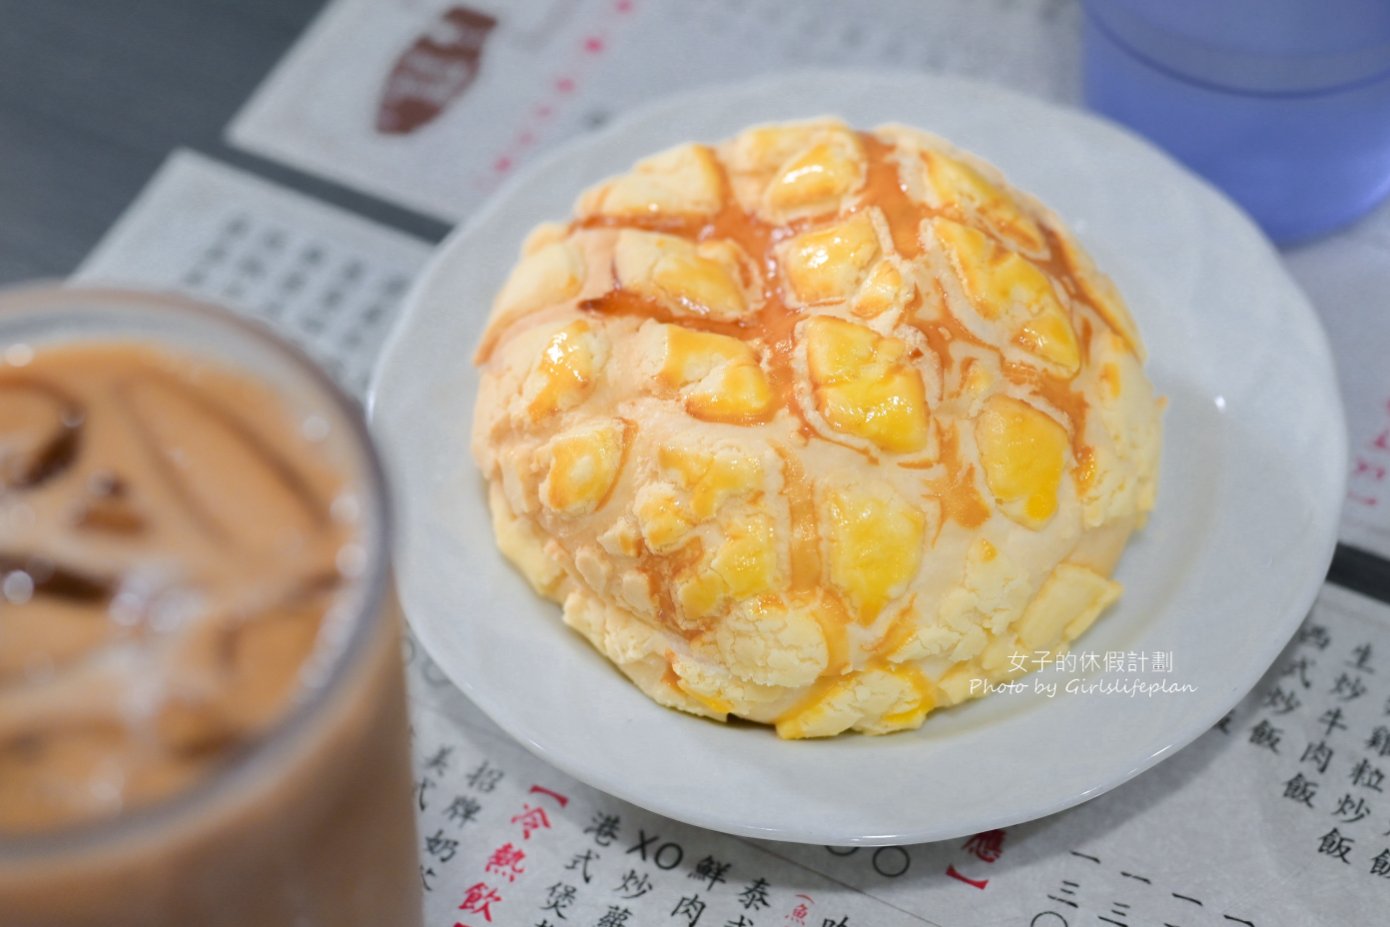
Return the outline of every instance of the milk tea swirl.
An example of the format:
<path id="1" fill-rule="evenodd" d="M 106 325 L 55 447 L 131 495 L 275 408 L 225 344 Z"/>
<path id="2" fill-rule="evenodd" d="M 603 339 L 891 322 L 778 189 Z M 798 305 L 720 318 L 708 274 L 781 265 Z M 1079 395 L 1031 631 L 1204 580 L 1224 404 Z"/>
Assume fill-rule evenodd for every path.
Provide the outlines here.
<path id="1" fill-rule="evenodd" d="M 233 371 L 137 344 L 116 342 L 13 350 L 0 368 L 0 835 L 43 831 L 106 818 L 177 793 L 236 755 L 267 730 L 307 688 L 319 639 L 364 555 L 356 540 L 356 501 L 316 444 L 325 438 L 329 423 L 315 415 L 298 421 L 268 387 Z"/>

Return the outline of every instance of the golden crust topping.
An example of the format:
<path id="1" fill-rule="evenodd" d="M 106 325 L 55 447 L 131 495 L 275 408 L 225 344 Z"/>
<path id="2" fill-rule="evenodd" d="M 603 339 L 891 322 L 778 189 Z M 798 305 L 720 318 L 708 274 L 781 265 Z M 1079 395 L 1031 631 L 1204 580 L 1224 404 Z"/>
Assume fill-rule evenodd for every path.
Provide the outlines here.
<path id="1" fill-rule="evenodd" d="M 926 134 L 895 126 L 864 134 L 831 119 L 753 128 L 718 146 L 685 145 L 654 156 L 581 195 L 571 224 L 539 227 L 496 301 L 480 354 L 485 365 L 474 427 L 473 451 L 489 479 L 498 541 L 541 593 L 564 603 L 565 618 L 658 703 L 720 720 L 733 715 L 773 725 L 783 737 L 829 736 L 848 730 L 880 733 L 918 726 L 930 711 L 971 697 L 978 681 L 1008 678 L 1011 651 L 1057 650 L 1085 630 L 1119 593 L 1107 575 L 1127 537 L 1154 504 L 1160 408 L 1143 373 L 1138 334 L 1123 302 L 1056 217 L 978 160 Z"/>
<path id="2" fill-rule="evenodd" d="M 638 162 L 630 173 L 613 178 L 585 192 L 576 205 L 576 215 L 581 216 L 636 217 L 670 215 L 709 215 L 718 211 L 724 198 L 720 166 L 709 148 L 699 145 L 682 145 Z"/>
<path id="3" fill-rule="evenodd" d="M 752 301 L 741 280 L 746 262 L 734 243 L 718 240 L 697 243 L 672 235 L 625 229 L 619 232 L 614 252 L 614 266 L 618 283 L 623 288 L 659 303 L 675 315 L 726 321 L 739 319 L 747 313 Z"/>
<path id="4" fill-rule="evenodd" d="M 975 436 L 987 484 L 1001 510 L 1010 518 L 1029 528 L 1036 529 L 1044 526 L 1057 510 L 1059 488 L 1066 468 L 1069 439 L 1063 427 L 1052 418 L 1027 403 L 1001 394 L 989 398 L 975 424 Z"/>
<path id="5" fill-rule="evenodd" d="M 604 354 L 602 339 L 586 321 L 577 320 L 556 331 L 546 344 L 523 385 L 522 393 L 527 413 L 537 422 L 578 405 L 594 389 Z"/>
<path id="6" fill-rule="evenodd" d="M 1034 360 L 1052 372 L 1067 377 L 1075 375 L 1080 366 L 1080 350 L 1067 310 L 1058 297 L 1052 282 L 1042 269 L 1017 253 L 1000 248 L 980 230 L 939 217 L 932 222 L 933 232 L 945 248 L 951 265 L 963 283 L 972 308 L 984 321 L 1000 325 L 1013 344 L 1029 354 Z"/>
<path id="7" fill-rule="evenodd" d="M 875 224 L 869 213 L 859 212 L 836 224 L 804 233 L 790 240 L 781 251 L 782 268 L 790 284 L 791 298 L 795 304 L 804 306 L 848 300 L 853 296 L 882 252 Z"/>
<path id="8" fill-rule="evenodd" d="M 991 228 L 1025 251 L 1037 252 L 1045 248 L 1045 240 L 1037 222 L 1028 216 L 1018 202 L 971 164 L 940 151 L 927 150 L 922 153 L 933 186 L 940 200 L 958 215 L 976 214 L 981 216 Z"/>
<path id="9" fill-rule="evenodd" d="M 910 503 L 886 483 L 863 482 L 827 488 L 824 494 L 822 519 L 828 543 L 828 578 L 845 597 L 855 617 L 862 622 L 873 621 L 888 602 L 903 595 L 921 562 L 928 533 L 928 520 L 924 511 Z"/>
<path id="10" fill-rule="evenodd" d="M 772 410 L 774 400 L 769 383 L 754 351 L 747 343 L 729 336 L 689 330 L 676 325 L 667 325 L 662 328 L 664 339 L 664 355 L 657 378 L 662 385 L 678 392 L 683 398 L 686 411 L 693 417 L 702 421 L 740 423 L 760 420 Z"/>
<path id="11" fill-rule="evenodd" d="M 546 473 L 539 489 L 541 503 L 550 511 L 569 516 L 587 514 L 595 510 L 607 496 L 616 479 L 621 465 L 625 440 L 625 428 L 621 422 L 602 421 L 586 424 L 557 436 L 539 450 L 539 463 Z"/>
<path id="12" fill-rule="evenodd" d="M 809 375 L 820 413 L 835 431 L 860 437 L 889 453 L 908 453 L 926 449 L 930 435 L 927 408 L 921 374 L 909 361 L 907 345 L 898 339 L 882 337 L 870 328 L 824 315 L 806 321 L 804 331 Z"/>
<path id="13" fill-rule="evenodd" d="M 793 219 L 833 213 L 841 209 L 846 199 L 862 187 L 868 166 L 861 136 L 841 123 L 824 120 L 805 123 L 752 128 L 720 148 L 720 156 L 727 168 L 736 198 L 745 211 L 769 222 L 783 222 Z"/>

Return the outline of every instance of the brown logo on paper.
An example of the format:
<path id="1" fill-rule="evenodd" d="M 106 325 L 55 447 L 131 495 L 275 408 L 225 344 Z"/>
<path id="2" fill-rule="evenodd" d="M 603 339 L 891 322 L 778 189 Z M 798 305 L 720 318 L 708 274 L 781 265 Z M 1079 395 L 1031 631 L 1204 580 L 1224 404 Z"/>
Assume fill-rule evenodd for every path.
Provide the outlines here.
<path id="1" fill-rule="evenodd" d="M 480 69 L 482 50 L 497 21 L 492 16 L 456 5 L 450 8 L 398 58 L 386 81 L 376 119 L 376 131 L 385 134 L 407 135 L 433 120 L 472 84 Z"/>

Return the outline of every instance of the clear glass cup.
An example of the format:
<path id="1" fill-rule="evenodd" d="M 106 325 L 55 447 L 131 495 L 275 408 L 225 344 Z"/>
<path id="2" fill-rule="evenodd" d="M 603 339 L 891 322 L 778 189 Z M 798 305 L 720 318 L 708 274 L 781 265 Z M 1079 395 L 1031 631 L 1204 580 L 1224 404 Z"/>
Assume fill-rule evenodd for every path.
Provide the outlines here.
<path id="1" fill-rule="evenodd" d="M 1092 108 L 1141 132 L 1226 192 L 1249 213 L 1277 243 L 1286 244 L 1326 234 L 1358 218 L 1390 194 L 1390 4 L 1383 0 L 1083 0 L 1083 85 L 1085 100 Z"/>
<path id="2" fill-rule="evenodd" d="M 12 927 L 134 927 L 244 925 L 275 927 L 420 925 L 422 916 L 399 620 L 389 564 L 389 511 L 381 469 L 356 407 L 304 356 L 254 324 L 176 296 L 140 292 L 50 287 L 0 292 L 0 356 L 12 364 L 48 344 L 87 342 L 136 342 L 213 362 L 269 385 L 288 407 L 322 434 L 321 448 L 354 491 L 361 564 L 321 629 L 299 696 L 274 726 L 189 786 L 165 799 L 94 823 L 24 835 L 0 833 L 0 923 Z"/>

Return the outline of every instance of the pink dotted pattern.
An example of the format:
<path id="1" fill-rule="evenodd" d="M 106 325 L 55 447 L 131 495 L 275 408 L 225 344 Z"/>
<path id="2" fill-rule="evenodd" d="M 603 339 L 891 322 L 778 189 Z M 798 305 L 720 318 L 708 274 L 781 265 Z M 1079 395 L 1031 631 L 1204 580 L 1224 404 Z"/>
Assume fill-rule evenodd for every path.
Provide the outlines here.
<path id="1" fill-rule="evenodd" d="M 613 0 L 578 43 L 566 65 L 557 72 L 541 97 L 524 114 L 511 141 L 491 159 L 491 172 L 478 178 L 476 184 L 480 189 L 488 187 L 507 174 L 522 162 L 544 133 L 544 129 L 569 105 L 587 73 L 610 51 L 612 35 L 624 19 L 636 11 L 636 0 Z"/>

